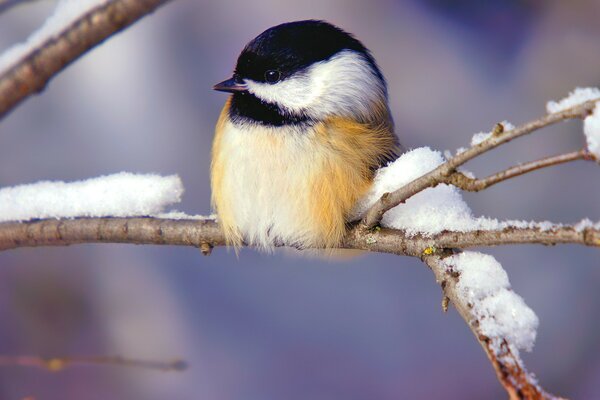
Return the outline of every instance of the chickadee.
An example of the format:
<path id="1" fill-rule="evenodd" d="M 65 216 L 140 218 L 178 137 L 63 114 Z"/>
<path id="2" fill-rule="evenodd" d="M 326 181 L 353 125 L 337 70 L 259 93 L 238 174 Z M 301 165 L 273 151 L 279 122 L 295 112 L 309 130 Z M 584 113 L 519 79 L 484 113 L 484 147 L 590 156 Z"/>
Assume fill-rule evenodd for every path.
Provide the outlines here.
<path id="1" fill-rule="evenodd" d="M 233 93 L 226 102 L 217 124 L 212 150 L 211 176 L 212 202 L 228 243 L 235 246 L 245 243 L 263 248 L 284 245 L 300 248 L 337 246 L 343 237 L 352 208 L 370 187 L 376 169 L 397 157 L 400 150 L 388 104 L 386 82 L 372 55 L 364 45 L 350 34 L 327 22 L 308 20 L 282 24 L 266 30 L 246 45 L 238 58 L 233 77 L 214 86 L 215 90 Z"/>

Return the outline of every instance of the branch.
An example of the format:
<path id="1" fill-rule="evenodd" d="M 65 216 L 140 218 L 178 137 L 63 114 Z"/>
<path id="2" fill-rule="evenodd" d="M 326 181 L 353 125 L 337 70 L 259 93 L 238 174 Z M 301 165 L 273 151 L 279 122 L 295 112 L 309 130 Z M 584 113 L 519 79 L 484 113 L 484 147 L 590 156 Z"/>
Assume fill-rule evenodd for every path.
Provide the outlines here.
<path id="1" fill-rule="evenodd" d="M 446 178 L 445 182 L 466 191 L 478 192 L 503 181 L 540 169 L 573 161 L 578 160 L 584 160 L 597 161 L 595 156 L 583 149 L 578 151 L 558 155 L 549 157 L 512 167 L 482 179 L 471 178 L 458 171 Z"/>
<path id="2" fill-rule="evenodd" d="M 393 192 L 384 194 L 368 211 L 361 222 L 363 229 L 370 229 L 379 223 L 384 213 L 394 207 L 402 203 L 416 194 L 428 188 L 436 186 L 441 183 L 445 183 L 451 175 L 455 173 L 457 168 L 476 157 L 514 139 L 561 121 L 586 117 L 592 112 L 598 100 L 587 102 L 557 113 L 549 114 L 508 131 L 496 128 L 490 138 L 458 154 L 428 173 Z"/>
<path id="3" fill-rule="evenodd" d="M 86 356 L 58 357 L 46 358 L 35 356 L 0 356 L 0 366 L 13 366 L 36 367 L 45 369 L 51 372 L 57 372 L 74 365 L 101 365 L 122 366 L 165 371 L 180 371 L 184 370 L 188 367 L 185 362 L 178 360 L 167 362 L 130 359 L 119 356 Z"/>
<path id="4" fill-rule="evenodd" d="M 513 352 L 505 340 L 500 343 L 500 351 L 493 351 L 491 340 L 480 332 L 478 318 L 471 311 L 472 307 L 464 301 L 465 297 L 459 295 L 456 289 L 459 277 L 451 272 L 443 262 L 442 257 L 435 255 L 425 257 L 424 262 L 430 267 L 442 289 L 444 294 L 444 299 L 448 299 L 455 307 L 459 314 L 467 324 L 488 357 L 494 368 L 498 379 L 508 393 L 511 400 L 524 399 L 551 399 L 555 397 L 547 393 L 539 386 L 535 378 L 528 373 L 519 356 Z"/>
<path id="5" fill-rule="evenodd" d="M 225 245 L 225 239 L 222 231 L 215 220 L 178 220 L 154 218 L 133 218 L 103 218 L 51 219 L 26 222 L 10 222 L 0 223 L 0 251 L 26 247 L 59 246 L 87 243 L 116 243 L 195 246 L 208 253 L 212 247 Z M 481 230 L 466 232 L 453 232 L 447 231 L 430 237 L 422 235 L 409 235 L 400 230 L 380 229 L 365 232 L 360 226 L 354 226 L 348 233 L 342 243 L 341 248 L 365 250 L 417 257 L 421 257 L 432 249 L 445 249 L 518 244 L 539 244 L 544 245 L 567 244 L 577 244 L 594 247 L 600 247 L 600 229 L 590 227 L 579 229 L 573 226 L 557 226 L 551 229 L 542 229 L 534 226 L 525 228 L 509 227 L 502 230 Z"/>
<path id="6" fill-rule="evenodd" d="M 45 87 L 51 78 L 83 54 L 109 37 L 124 29 L 146 15 L 150 13 L 169 0 L 114 0 L 92 10 L 78 19 L 63 31 L 43 43 L 39 48 L 33 49 L 15 65 L 0 76 L 0 119 L 26 98 L 32 94 L 41 92 Z"/>

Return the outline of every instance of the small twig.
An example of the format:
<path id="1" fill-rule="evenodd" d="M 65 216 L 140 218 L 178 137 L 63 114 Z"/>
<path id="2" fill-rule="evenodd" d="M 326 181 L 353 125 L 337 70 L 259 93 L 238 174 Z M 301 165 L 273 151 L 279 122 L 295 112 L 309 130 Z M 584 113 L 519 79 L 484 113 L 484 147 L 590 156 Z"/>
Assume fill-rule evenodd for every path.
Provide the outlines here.
<path id="1" fill-rule="evenodd" d="M 167 361 L 169 362 L 159 361 L 153 361 L 130 359 L 119 356 L 88 356 L 56 357 L 46 358 L 35 356 L 12 356 L 0 355 L 0 366 L 13 366 L 38 367 L 53 372 L 58 372 L 68 367 L 82 365 L 103 365 L 129 367 L 158 370 L 163 371 L 180 371 L 184 370 L 188 367 L 185 362 L 181 360 Z"/>
<path id="2" fill-rule="evenodd" d="M 206 242 L 202 242 L 200 246 L 200 250 L 201 252 L 204 256 L 208 256 L 211 255 L 213 246 L 210 243 Z"/>
<path id="3" fill-rule="evenodd" d="M 41 92 L 51 78 L 84 53 L 114 34 L 124 29 L 146 15 L 150 13 L 169 0 L 114 0 L 96 8 L 82 16 L 62 32 L 47 41 L 27 55 L 15 65 L 0 76 L 0 119 L 27 97 L 35 93 Z"/>
<path id="4" fill-rule="evenodd" d="M 453 185 L 463 190 L 475 192 L 480 191 L 503 181 L 540 169 L 573 161 L 578 160 L 588 160 L 595 161 L 595 157 L 590 153 L 584 149 L 578 151 L 549 157 L 515 166 L 481 179 L 471 178 L 459 171 L 453 173 L 445 179 L 445 183 Z"/>
<path id="5" fill-rule="evenodd" d="M 486 140 L 453 157 L 430 172 L 391 193 L 387 193 L 378 200 L 368 211 L 361 222 L 363 229 L 370 229 L 379 223 L 384 213 L 390 209 L 402 203 L 419 192 L 442 183 L 455 172 L 458 167 L 478 156 L 514 139 L 561 121 L 585 117 L 591 113 L 599 100 L 587 102 L 557 113 L 549 114 L 508 131 L 498 131 Z"/>
<path id="6" fill-rule="evenodd" d="M 448 312 L 449 307 L 450 303 L 450 299 L 448 296 L 444 295 L 443 294 L 442 301 L 442 309 L 444 313 Z"/>

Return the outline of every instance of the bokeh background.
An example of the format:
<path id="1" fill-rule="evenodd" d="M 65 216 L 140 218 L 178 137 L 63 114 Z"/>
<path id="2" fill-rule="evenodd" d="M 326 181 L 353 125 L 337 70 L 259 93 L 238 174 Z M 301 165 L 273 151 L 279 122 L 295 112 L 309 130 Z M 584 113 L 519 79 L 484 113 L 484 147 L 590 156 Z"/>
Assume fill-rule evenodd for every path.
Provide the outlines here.
<path id="1" fill-rule="evenodd" d="M 220 247 L 208 258 L 191 248 L 114 245 L 86 245 L 67 248 L 25 249 L 0 253 L 0 354 L 55 356 L 111 354 L 146 359 L 184 358 L 191 367 L 184 372 L 170 373 L 106 366 L 75 367 L 56 373 L 21 367 L 0 368 L 0 399 L 192 399 L 475 399 L 506 398 L 484 354 L 454 310 L 442 314 L 440 290 L 431 273 L 417 260 L 372 253 L 340 263 L 301 258 L 279 252 L 269 256 L 245 248 L 238 256 Z M 0 187 L 43 180 L 74 180 L 122 171 L 180 174 L 187 189 L 179 209 L 193 214 L 210 212 L 209 153 L 213 127 L 226 95 L 210 91 L 211 85 L 229 76 L 242 45 L 266 28 L 286 21 L 309 18 L 326 19 L 354 33 L 372 50 L 388 80 L 398 135 L 407 147 L 429 146 L 442 150 L 465 146 L 473 133 L 489 129 L 500 120 L 522 123 L 543 114 L 546 100 L 560 98 L 576 86 L 600 85 L 600 1 L 509 0 L 500 2 L 426 0 L 210 1 L 176 0 L 77 61 L 53 81 L 42 95 L 29 99 L 0 123 Z M 514 288 L 540 316 L 537 347 L 523 358 L 545 387 L 555 394 L 584 399 L 600 398 L 600 253 L 595 249 L 572 246 L 516 246 L 488 249 L 507 269 Z M 583 218 L 600 219 L 600 167 L 579 162 L 532 174 L 466 197 L 476 214 L 498 217 L 575 222 Z M 467 166 L 481 177 L 519 162 L 582 147 L 581 122 L 569 122 L 521 139 Z M 0 15 L 0 51 L 25 38 L 52 12 L 55 1 L 29 1 Z"/>

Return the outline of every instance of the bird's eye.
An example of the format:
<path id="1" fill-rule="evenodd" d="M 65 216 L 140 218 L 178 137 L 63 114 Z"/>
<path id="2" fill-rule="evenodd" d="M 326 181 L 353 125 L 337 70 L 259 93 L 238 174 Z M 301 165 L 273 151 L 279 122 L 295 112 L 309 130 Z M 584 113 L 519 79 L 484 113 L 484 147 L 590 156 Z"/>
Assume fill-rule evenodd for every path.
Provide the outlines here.
<path id="1" fill-rule="evenodd" d="M 281 75 L 280 71 L 276 70 L 267 70 L 264 75 L 266 82 L 271 83 L 275 83 L 279 81 L 281 77 Z"/>

